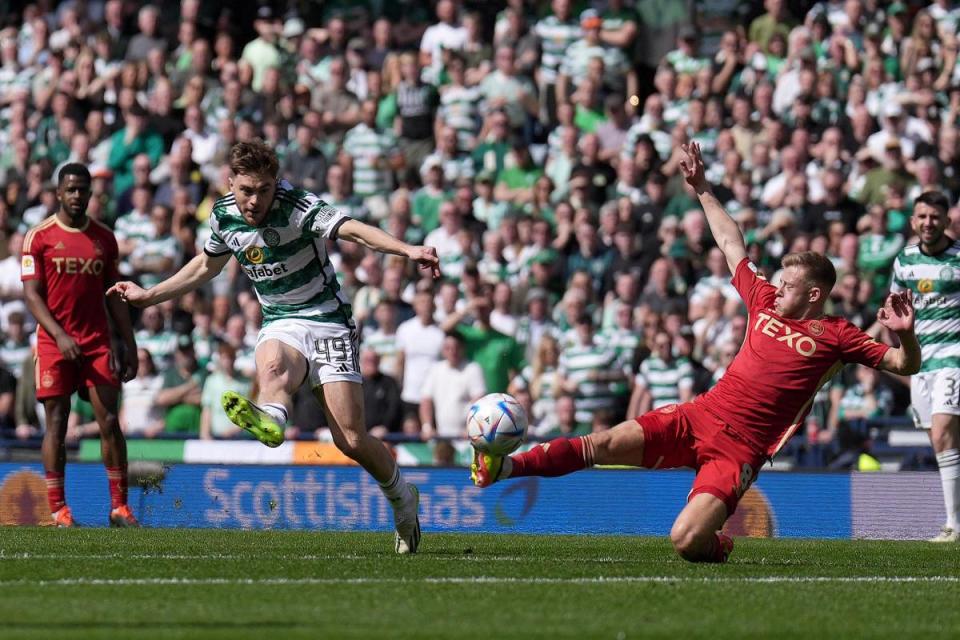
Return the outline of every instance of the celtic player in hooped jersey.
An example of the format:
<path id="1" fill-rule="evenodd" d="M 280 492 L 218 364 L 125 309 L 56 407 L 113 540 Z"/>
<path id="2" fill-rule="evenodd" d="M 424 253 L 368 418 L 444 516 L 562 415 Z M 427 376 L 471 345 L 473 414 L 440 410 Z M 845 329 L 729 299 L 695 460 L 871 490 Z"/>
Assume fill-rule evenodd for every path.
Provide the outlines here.
<path id="1" fill-rule="evenodd" d="M 928 191 L 916 198 L 910 225 L 920 241 L 904 248 L 894 262 L 891 291 L 913 291 L 916 311 L 916 331 L 922 350 L 922 364 L 920 372 L 911 377 L 911 403 L 916 426 L 928 430 L 939 468 L 945 501 L 947 521 L 933 542 L 960 542 L 958 515 L 960 511 L 960 242 L 945 234 L 948 223 L 948 198 L 937 191 Z"/>
<path id="2" fill-rule="evenodd" d="M 277 180 L 278 162 L 275 152 L 259 140 L 235 144 L 230 155 L 230 194 L 216 203 L 211 218 L 211 235 L 202 252 L 168 280 L 146 290 L 131 282 L 120 282 L 109 290 L 137 307 L 150 306 L 179 296 L 203 285 L 220 272 L 233 255 L 253 283 L 263 310 L 264 324 L 260 332 L 255 353 L 259 393 L 258 404 L 233 392 L 225 392 L 222 402 L 229 419 L 269 446 L 279 446 L 292 406 L 292 395 L 307 380 L 326 411 L 336 446 L 366 469 L 377 481 L 394 510 L 397 553 L 416 553 L 420 538 L 417 489 L 403 480 L 396 462 L 381 442 L 366 433 L 356 331 L 348 301 L 341 290 L 325 248 L 327 239 L 353 241 L 375 250 L 408 257 L 439 278 L 439 262 L 434 248 L 409 245 L 376 228 L 351 219 L 312 194 Z"/>

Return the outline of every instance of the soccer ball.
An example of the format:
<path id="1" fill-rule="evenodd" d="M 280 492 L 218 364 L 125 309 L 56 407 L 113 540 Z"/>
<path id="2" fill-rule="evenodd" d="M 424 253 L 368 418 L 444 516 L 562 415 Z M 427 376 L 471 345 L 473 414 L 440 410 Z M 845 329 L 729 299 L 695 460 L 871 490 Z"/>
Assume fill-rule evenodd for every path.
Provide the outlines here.
<path id="1" fill-rule="evenodd" d="M 482 397 L 469 407 L 467 417 L 467 433 L 473 447 L 480 452 L 500 456 L 506 455 L 516 450 L 525 439 L 528 423 L 525 411 L 518 401 L 510 395 L 501 393 L 493 393 Z"/>

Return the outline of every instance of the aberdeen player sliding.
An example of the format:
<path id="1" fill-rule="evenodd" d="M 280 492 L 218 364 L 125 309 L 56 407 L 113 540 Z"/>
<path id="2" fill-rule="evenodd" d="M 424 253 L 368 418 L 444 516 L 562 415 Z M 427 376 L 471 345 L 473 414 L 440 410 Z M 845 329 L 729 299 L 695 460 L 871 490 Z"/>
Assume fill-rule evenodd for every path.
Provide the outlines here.
<path id="1" fill-rule="evenodd" d="M 765 461 L 771 458 L 803 422 L 817 389 L 847 363 L 858 363 L 904 375 L 917 373 L 921 362 L 920 346 L 914 333 L 914 314 L 910 292 L 889 295 L 878 313 L 879 322 L 898 334 L 902 346 L 894 349 L 877 342 L 843 318 L 823 316 L 823 307 L 837 276 L 828 258 L 812 252 L 785 255 L 780 287 L 770 285 L 747 258 L 742 232 L 721 206 L 706 181 L 699 146 L 682 147 L 686 157 L 681 166 L 685 179 L 696 191 L 714 237 L 733 275 L 732 281 L 749 310 L 748 331 L 740 351 L 716 387 L 688 403 L 663 407 L 606 431 L 572 439 L 559 438 L 507 459 L 476 454 L 472 470 L 473 482 L 481 487 L 512 476 L 559 476 L 597 464 L 637 465 L 655 469 L 691 467 L 697 472 L 687 503 L 672 526 L 670 538 L 678 554 L 689 561 L 724 562 L 732 550 L 733 540 L 719 532 Z"/>
<path id="2" fill-rule="evenodd" d="M 117 297 L 105 298 L 104 291 L 116 281 L 118 252 L 116 240 L 109 228 L 86 216 L 86 210 L 91 194 L 91 177 L 87 167 L 71 162 L 59 171 L 57 193 L 60 206 L 57 212 L 29 231 L 24 240 L 21 269 L 27 306 L 38 322 L 36 377 L 37 399 L 44 403 L 46 426 L 42 448 L 50 508 L 56 526 L 69 527 L 75 524 L 64 494 L 65 449 L 64 442 L 71 396 L 76 391 L 89 396 L 101 434 L 101 450 L 108 477 L 111 500 L 110 526 L 139 526 L 127 503 L 127 461 L 126 444 L 117 419 L 119 379 L 131 380 L 137 369 L 137 350 L 127 308 Z M 106 313 L 107 308 L 124 342 L 124 357 L 112 352 Z"/>

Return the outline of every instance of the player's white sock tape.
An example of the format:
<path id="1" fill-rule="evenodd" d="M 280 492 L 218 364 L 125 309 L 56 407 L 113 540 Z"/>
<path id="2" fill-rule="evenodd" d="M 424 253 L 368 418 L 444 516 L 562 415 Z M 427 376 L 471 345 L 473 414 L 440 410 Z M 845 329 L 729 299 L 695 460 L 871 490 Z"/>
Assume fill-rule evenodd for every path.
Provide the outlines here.
<path id="1" fill-rule="evenodd" d="M 288 421 L 288 415 L 286 409 L 282 404 L 276 403 L 265 403 L 260 405 L 261 410 L 282 426 L 286 426 Z"/>
<path id="2" fill-rule="evenodd" d="M 386 498 L 391 501 L 399 499 L 404 497 L 407 487 L 406 483 L 402 477 L 399 466 L 395 466 L 390 480 L 384 483 L 378 483 Z"/>
<path id="3" fill-rule="evenodd" d="M 947 517 L 946 525 L 958 531 L 958 512 L 960 512 L 960 449 L 949 449 L 936 454 L 942 484 Z"/>

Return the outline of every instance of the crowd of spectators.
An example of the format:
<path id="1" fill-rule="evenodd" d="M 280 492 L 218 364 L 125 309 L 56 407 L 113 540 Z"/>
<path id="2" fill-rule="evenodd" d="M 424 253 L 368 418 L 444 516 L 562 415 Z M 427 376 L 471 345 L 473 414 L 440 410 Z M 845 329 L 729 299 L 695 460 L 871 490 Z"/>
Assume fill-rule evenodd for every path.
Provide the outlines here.
<path id="1" fill-rule="evenodd" d="M 56 210 L 56 168 L 69 161 L 86 163 L 95 180 L 88 214 L 112 226 L 120 244 L 122 274 L 149 286 L 169 276 L 204 245 L 212 203 L 227 191 L 226 152 L 236 142 L 261 137 L 277 149 L 283 178 L 357 217 L 407 240 L 437 247 L 444 278 L 432 283 L 404 261 L 341 242 L 330 250 L 361 329 L 367 424 L 380 437 L 462 437 L 466 404 L 486 392 L 510 392 L 527 406 L 533 435 L 583 434 L 704 391 L 720 377 L 740 346 L 748 320 L 700 208 L 678 172 L 680 144 L 699 142 L 717 195 L 742 227 L 752 260 L 774 281 L 783 254 L 808 248 L 829 255 L 840 275 L 827 310 L 868 328 L 887 287 L 893 258 L 909 239 L 911 201 L 924 190 L 940 189 L 955 203 L 960 195 L 958 9 L 948 0 L 928 4 L 855 0 L 812 2 L 579 1 L 431 2 L 412 0 L 255 4 L 191 0 L 154 6 L 126 0 L 6 1 L 0 14 L 0 357 L 0 419 L 8 433 L 31 439 L 43 428 L 32 394 L 31 320 L 20 298 L 19 255 L 25 231 Z M 249 392 L 261 308 L 235 260 L 208 288 L 136 314 L 139 375 L 124 388 L 121 421 L 127 436 L 241 437 L 217 407 L 222 390 Z M 903 384 L 871 372 L 850 370 L 822 391 L 799 442 L 816 464 L 827 464 L 843 447 L 863 447 L 866 436 L 842 445 L 845 423 L 905 412 Z M 308 388 L 298 394 L 289 437 L 323 434 L 324 417 Z M 71 438 L 94 432 L 89 406 L 78 399 L 70 418 Z M 960 230 L 960 210 L 950 210 L 954 230 Z"/>

